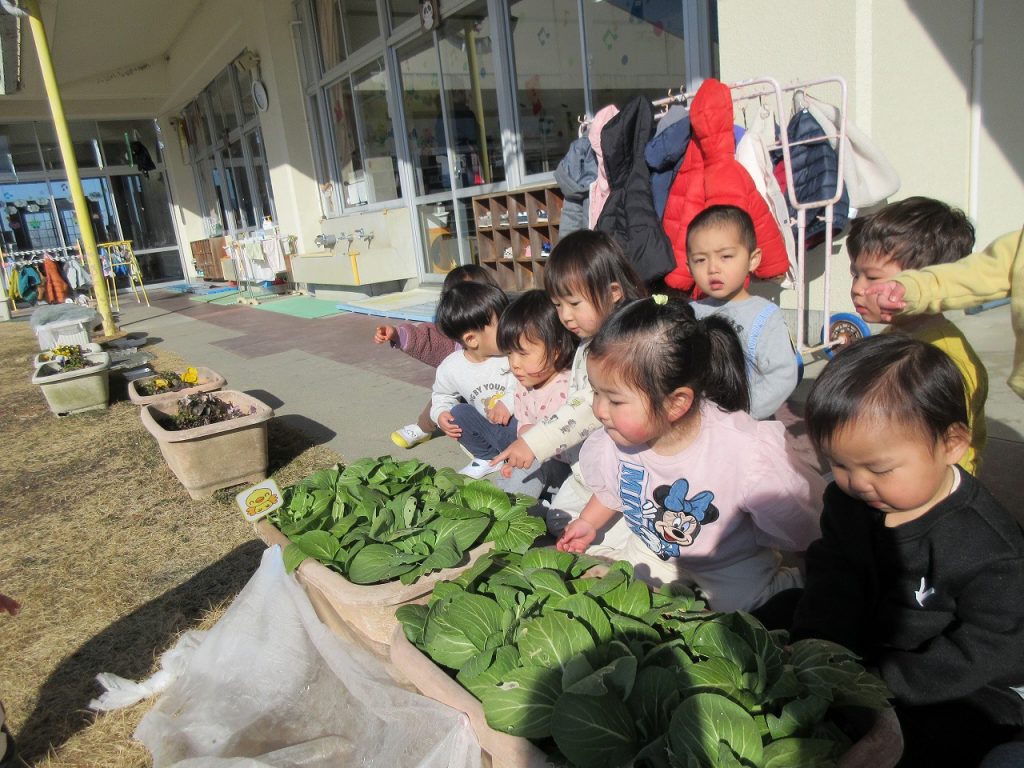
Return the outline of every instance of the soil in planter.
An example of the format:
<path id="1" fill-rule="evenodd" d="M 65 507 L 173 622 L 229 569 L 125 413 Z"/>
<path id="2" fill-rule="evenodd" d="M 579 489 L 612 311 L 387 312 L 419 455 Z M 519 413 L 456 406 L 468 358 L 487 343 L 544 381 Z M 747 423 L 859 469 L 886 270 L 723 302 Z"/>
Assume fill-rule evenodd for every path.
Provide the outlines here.
<path id="1" fill-rule="evenodd" d="M 247 412 L 234 405 L 218 398 L 213 393 L 196 393 L 180 399 L 177 413 L 173 417 L 157 412 L 153 413 L 154 418 L 160 426 L 169 431 L 181 431 L 226 421 L 255 413 L 255 406 Z"/>

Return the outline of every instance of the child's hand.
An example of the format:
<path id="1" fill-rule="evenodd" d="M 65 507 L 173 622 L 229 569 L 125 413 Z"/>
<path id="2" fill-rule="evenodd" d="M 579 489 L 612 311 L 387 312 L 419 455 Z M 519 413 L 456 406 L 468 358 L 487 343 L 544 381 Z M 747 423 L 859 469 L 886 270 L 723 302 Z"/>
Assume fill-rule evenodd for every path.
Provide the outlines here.
<path id="1" fill-rule="evenodd" d="M 393 326 L 383 325 L 376 327 L 373 341 L 378 344 L 391 343 L 398 343 L 399 337 L 397 328 Z"/>
<path id="2" fill-rule="evenodd" d="M 487 418 L 492 423 L 503 425 L 507 425 L 512 417 L 512 416 L 504 402 L 499 400 L 492 408 L 487 409 Z"/>
<path id="3" fill-rule="evenodd" d="M 19 612 L 21 606 L 17 601 L 10 597 L 0 593 L 0 613 L 6 612 L 15 617 Z"/>
<path id="4" fill-rule="evenodd" d="M 577 518 L 566 527 L 556 544 L 556 548 L 560 551 L 583 554 L 596 537 L 596 530 L 593 525 L 582 518 Z"/>
<path id="5" fill-rule="evenodd" d="M 903 299 L 905 292 L 905 286 L 895 281 L 886 281 L 869 285 L 864 292 L 866 298 L 876 303 L 881 320 L 887 323 L 892 321 L 893 316 L 906 308 L 906 303 Z"/>
<path id="6" fill-rule="evenodd" d="M 462 435 L 462 429 L 455 421 L 450 411 L 444 411 L 439 416 L 437 422 L 438 427 L 448 436 L 456 440 Z"/>
<path id="7" fill-rule="evenodd" d="M 518 468 L 525 469 L 531 466 L 537 457 L 522 438 L 518 438 L 509 445 L 510 446 L 491 460 L 492 467 L 502 461 L 507 462 L 502 470 L 503 476 L 510 477 L 512 468 Z"/>

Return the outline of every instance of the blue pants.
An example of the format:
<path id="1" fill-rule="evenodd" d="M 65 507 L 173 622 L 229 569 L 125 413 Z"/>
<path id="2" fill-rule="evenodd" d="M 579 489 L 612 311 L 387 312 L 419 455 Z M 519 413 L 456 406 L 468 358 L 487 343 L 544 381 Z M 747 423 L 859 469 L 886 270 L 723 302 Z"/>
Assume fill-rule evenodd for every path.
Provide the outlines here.
<path id="1" fill-rule="evenodd" d="M 517 438 L 517 420 L 513 417 L 506 426 L 491 422 L 471 405 L 460 403 L 450 408 L 454 421 L 463 431 L 458 441 L 477 459 L 491 459 L 510 445 Z"/>

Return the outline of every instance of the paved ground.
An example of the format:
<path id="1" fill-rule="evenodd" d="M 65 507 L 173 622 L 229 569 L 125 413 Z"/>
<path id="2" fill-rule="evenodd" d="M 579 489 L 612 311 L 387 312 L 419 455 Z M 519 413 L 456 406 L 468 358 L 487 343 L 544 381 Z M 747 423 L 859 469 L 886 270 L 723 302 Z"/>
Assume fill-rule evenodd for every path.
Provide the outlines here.
<path id="1" fill-rule="evenodd" d="M 389 441 L 392 429 L 414 421 L 428 399 L 433 370 L 398 351 L 372 343 L 373 328 L 383 320 L 354 313 L 307 320 L 236 304 L 220 305 L 191 301 L 186 295 L 152 289 L 153 307 L 136 304 L 130 296 L 122 297 L 120 327 L 127 332 L 148 332 L 150 339 L 196 364 L 209 366 L 226 376 L 229 387 L 252 393 L 276 409 L 278 417 L 333 448 L 346 459 L 404 453 Z M 987 408 L 989 441 L 981 477 L 998 498 L 1024 520 L 1024 404 L 1005 384 L 1012 360 L 1012 337 L 1008 306 L 969 316 L 959 312 L 949 315 L 963 330 L 989 369 L 990 393 Z M 461 466 L 468 460 L 454 442 L 442 436 L 407 453 L 437 466 Z M 802 434 L 799 417 L 809 384 L 825 364 L 817 362 L 807 365 L 804 382 L 791 399 L 786 424 L 795 435 Z"/>

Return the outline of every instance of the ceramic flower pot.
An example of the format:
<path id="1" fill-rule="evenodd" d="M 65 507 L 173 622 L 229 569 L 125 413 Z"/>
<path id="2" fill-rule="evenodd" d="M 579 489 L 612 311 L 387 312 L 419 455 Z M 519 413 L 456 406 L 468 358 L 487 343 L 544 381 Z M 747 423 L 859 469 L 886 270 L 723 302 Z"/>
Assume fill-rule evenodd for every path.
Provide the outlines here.
<path id="1" fill-rule="evenodd" d="M 64 416 L 87 411 L 107 408 L 109 401 L 109 379 L 110 357 L 108 352 L 88 352 L 83 356 L 92 364 L 86 367 L 69 371 L 62 371 L 59 364 L 54 362 L 44 362 L 37 367 L 32 377 L 32 383 L 39 385 L 52 412 L 59 416 Z"/>
<path id="2" fill-rule="evenodd" d="M 194 500 L 209 497 L 218 489 L 241 484 L 252 484 L 265 479 L 268 461 L 267 422 L 274 414 L 273 410 L 261 401 L 242 392 L 226 390 L 216 393 L 217 398 L 240 408 L 244 415 L 229 420 L 185 430 L 166 429 L 159 421 L 172 419 L 178 408 L 178 399 L 144 405 L 139 416 L 144 426 L 156 440 L 169 467 Z"/>
<path id="3" fill-rule="evenodd" d="M 141 406 L 159 402 L 174 402 L 188 395 L 198 392 L 207 392 L 219 390 L 226 385 L 226 379 L 218 373 L 206 367 L 196 366 L 195 368 L 198 374 L 198 383 L 179 390 L 150 395 L 144 395 L 138 387 L 150 383 L 159 376 L 154 375 L 132 380 L 127 382 L 128 396 L 131 402 Z"/>

